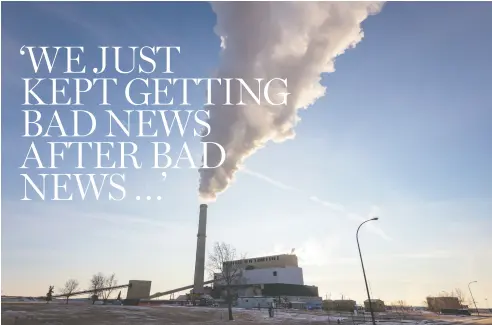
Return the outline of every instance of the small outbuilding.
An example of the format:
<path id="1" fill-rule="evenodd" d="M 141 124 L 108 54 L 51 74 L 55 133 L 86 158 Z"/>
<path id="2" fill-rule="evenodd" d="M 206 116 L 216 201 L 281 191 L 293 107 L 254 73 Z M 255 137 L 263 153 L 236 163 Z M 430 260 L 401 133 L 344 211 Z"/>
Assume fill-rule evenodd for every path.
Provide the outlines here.
<path id="1" fill-rule="evenodd" d="M 333 304 L 334 308 L 333 310 L 337 311 L 341 311 L 352 312 L 355 310 L 356 306 L 356 302 L 353 300 L 333 300 Z"/>
<path id="2" fill-rule="evenodd" d="M 365 300 L 364 303 L 364 307 L 366 311 L 370 311 L 372 309 L 369 307 L 372 307 L 373 312 L 383 312 L 387 309 L 386 308 L 384 303 L 385 302 L 379 299 L 371 299 L 371 304 L 369 304 L 369 300 Z"/>
<path id="3" fill-rule="evenodd" d="M 441 312 L 441 310 L 446 309 L 459 309 L 463 308 L 459 301 L 460 300 L 456 297 L 427 297 L 427 303 L 429 312 L 430 311 L 437 312 Z"/>
<path id="4" fill-rule="evenodd" d="M 335 309 L 335 306 L 333 300 L 329 299 L 322 301 L 322 309 L 324 310 L 331 311 Z"/>

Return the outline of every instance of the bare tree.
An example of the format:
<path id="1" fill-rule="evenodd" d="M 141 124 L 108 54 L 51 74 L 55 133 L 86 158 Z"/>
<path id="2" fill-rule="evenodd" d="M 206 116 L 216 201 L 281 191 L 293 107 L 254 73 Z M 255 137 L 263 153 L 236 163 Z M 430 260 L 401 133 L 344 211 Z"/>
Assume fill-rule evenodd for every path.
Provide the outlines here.
<path id="1" fill-rule="evenodd" d="M 62 290 L 61 289 L 61 294 L 66 296 L 66 304 L 68 304 L 68 300 L 71 295 L 75 292 L 79 285 L 79 283 L 77 280 L 73 279 L 68 279 L 70 280 L 67 280 Z"/>
<path id="2" fill-rule="evenodd" d="M 117 285 L 117 281 L 115 277 L 115 274 L 114 273 L 104 278 L 103 287 L 105 288 L 109 288 L 114 287 Z M 101 293 L 102 295 L 103 301 L 106 302 L 110 296 L 114 289 L 106 289 Z"/>
<path id="3" fill-rule="evenodd" d="M 105 277 L 100 271 L 98 274 L 94 274 L 91 279 L 90 282 L 90 289 L 92 292 L 92 303 L 94 304 L 101 294 L 101 290 L 104 286 L 105 282 Z"/>
<path id="4" fill-rule="evenodd" d="M 397 304 L 403 312 L 404 310 L 405 312 L 405 310 L 407 306 L 406 302 L 403 300 L 399 300 L 398 299 Z"/>
<path id="5" fill-rule="evenodd" d="M 460 307 L 463 308 L 463 304 L 466 300 L 466 296 L 464 292 L 459 288 L 455 288 L 455 289 L 454 293 L 456 297 L 457 297 L 460 304 Z"/>
<path id="6" fill-rule="evenodd" d="M 428 306 L 428 302 L 427 299 L 426 299 L 422 301 L 422 306 L 426 308 L 430 307 Z"/>
<path id="7" fill-rule="evenodd" d="M 229 320 L 234 320 L 232 313 L 232 308 L 234 285 L 239 283 L 241 278 L 242 269 L 239 263 L 232 263 L 239 259 L 234 248 L 227 244 L 223 243 L 214 243 L 213 253 L 209 255 L 208 267 L 211 272 L 219 278 L 217 282 L 225 288 L 225 296 L 228 306 Z M 242 260 L 246 259 L 244 255 L 241 259 Z"/>

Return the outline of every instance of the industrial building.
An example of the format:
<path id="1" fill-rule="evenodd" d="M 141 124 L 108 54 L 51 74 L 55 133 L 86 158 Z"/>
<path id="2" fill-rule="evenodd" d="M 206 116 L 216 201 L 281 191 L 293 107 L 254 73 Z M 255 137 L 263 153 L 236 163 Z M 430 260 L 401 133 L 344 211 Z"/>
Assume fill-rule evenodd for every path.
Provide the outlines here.
<path id="1" fill-rule="evenodd" d="M 283 255 L 267 256 L 263 257 L 246 259 L 227 262 L 237 266 L 241 271 L 241 276 L 237 284 L 248 285 L 273 284 L 287 284 L 304 286 L 304 285 L 302 268 L 298 267 L 298 260 L 296 255 L 290 254 L 285 254 Z"/>
<path id="2" fill-rule="evenodd" d="M 373 312 L 384 312 L 386 309 L 384 301 L 383 301 L 379 299 L 371 299 L 371 304 L 369 304 L 369 300 L 365 300 L 364 303 L 364 307 L 366 311 L 370 311 L 372 309 L 369 307 L 372 307 Z"/>
<path id="3" fill-rule="evenodd" d="M 300 285 L 304 285 L 302 268 L 296 267 L 287 267 L 283 268 L 279 267 L 275 267 L 271 268 L 258 269 L 246 270 L 243 271 L 243 280 L 246 284 L 250 284 L 252 285 L 257 284 L 274 283 L 285 284 Z"/>
<path id="4" fill-rule="evenodd" d="M 340 311 L 353 312 L 356 308 L 356 302 L 353 300 L 326 300 L 322 301 L 323 309 L 327 310 L 336 311 Z"/>
<path id="5" fill-rule="evenodd" d="M 461 309 L 462 307 L 457 297 L 427 297 L 427 300 L 428 310 L 431 311 L 435 312 L 439 312 L 443 309 Z"/>
<path id="6" fill-rule="evenodd" d="M 130 280 L 127 293 L 126 298 L 131 300 L 136 299 L 147 298 L 150 296 L 151 286 L 151 281 L 134 280 Z"/>
<path id="7" fill-rule="evenodd" d="M 228 263 L 237 266 L 240 270 L 240 275 L 233 285 L 236 298 L 245 298 L 239 300 L 247 306 L 250 302 L 246 297 L 255 297 L 255 301 L 263 297 L 271 297 L 298 306 L 309 306 L 315 308 L 322 308 L 317 286 L 309 286 L 304 284 L 303 271 L 299 266 L 297 256 L 293 254 L 278 254 L 280 255 L 264 256 L 237 260 L 226 262 L 224 266 Z M 221 278 L 221 274 L 215 274 L 213 280 L 204 281 L 207 215 L 208 209 L 207 204 L 201 204 L 199 210 L 199 216 L 195 262 L 194 284 L 162 292 L 155 293 L 149 296 L 150 284 L 142 282 L 138 287 L 143 287 L 132 296 L 145 299 L 152 299 L 186 290 L 192 289 L 190 297 L 196 298 L 210 294 L 214 298 L 225 298 L 225 283 Z M 211 289 L 203 286 L 207 284 L 213 284 Z"/>
<path id="8" fill-rule="evenodd" d="M 300 303 L 311 306 L 321 306 L 321 299 L 318 293 L 318 288 L 314 286 L 309 286 L 304 284 L 303 271 L 298 265 L 298 259 L 296 255 L 292 254 L 282 254 L 278 255 L 266 256 L 243 259 L 227 262 L 228 263 L 238 266 L 240 270 L 240 275 L 233 285 L 238 297 L 262 296 L 267 297 L 281 297 L 293 303 Z M 215 297 L 223 296 L 225 282 L 219 279 L 221 274 L 215 274 L 217 280 L 214 285 L 214 290 L 212 294 Z"/>

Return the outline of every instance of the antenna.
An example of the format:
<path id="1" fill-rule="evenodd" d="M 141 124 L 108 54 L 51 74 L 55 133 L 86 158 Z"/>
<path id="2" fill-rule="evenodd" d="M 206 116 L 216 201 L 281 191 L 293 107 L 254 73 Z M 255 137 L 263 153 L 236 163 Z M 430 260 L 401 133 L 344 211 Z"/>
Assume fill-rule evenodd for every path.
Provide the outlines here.
<path id="1" fill-rule="evenodd" d="M 295 250 L 295 248 L 292 248 L 291 253 L 289 254 L 294 254 Z"/>

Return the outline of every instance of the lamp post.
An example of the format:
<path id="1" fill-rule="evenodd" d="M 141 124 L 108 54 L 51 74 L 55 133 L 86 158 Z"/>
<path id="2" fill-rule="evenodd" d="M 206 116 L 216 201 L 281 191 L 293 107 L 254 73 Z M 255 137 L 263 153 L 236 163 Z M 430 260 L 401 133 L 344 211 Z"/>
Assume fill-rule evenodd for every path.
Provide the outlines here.
<path id="1" fill-rule="evenodd" d="M 365 283 L 368 299 L 371 316 L 373 325 L 376 325 L 372 305 L 370 294 L 369 290 L 366 276 L 360 246 L 358 236 L 359 231 L 362 225 L 370 221 L 374 221 L 378 220 L 378 217 L 374 217 L 376 218 L 369 219 L 361 223 L 358 228 L 356 234 L 356 238 L 360 257 L 362 268 Z"/>
<path id="2" fill-rule="evenodd" d="M 473 281 L 469 283 L 468 286 L 470 294 L 472 298 L 472 300 L 476 309 L 478 316 L 479 314 L 479 312 L 473 296 L 470 286 L 473 283 L 477 283 L 477 281 Z"/>

